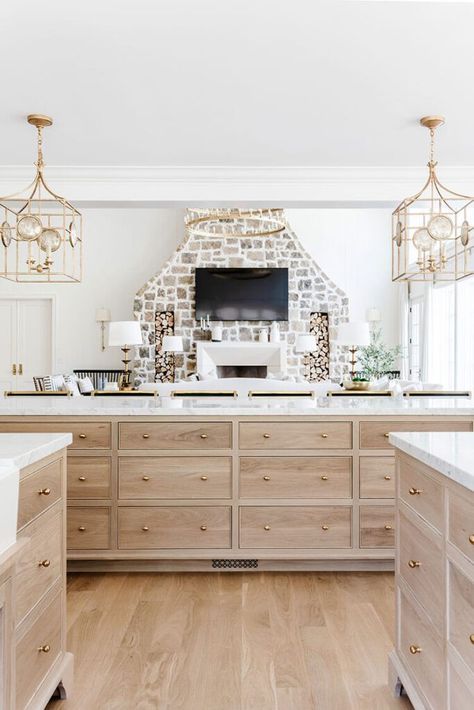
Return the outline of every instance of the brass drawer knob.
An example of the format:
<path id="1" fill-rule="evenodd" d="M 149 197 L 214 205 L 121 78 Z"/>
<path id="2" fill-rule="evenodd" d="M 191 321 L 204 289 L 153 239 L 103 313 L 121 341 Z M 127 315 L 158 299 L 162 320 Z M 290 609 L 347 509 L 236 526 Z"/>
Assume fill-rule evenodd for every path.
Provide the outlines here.
<path id="1" fill-rule="evenodd" d="M 87 437 L 85 433 L 80 433 L 79 436 L 80 439 L 86 439 Z"/>
<path id="2" fill-rule="evenodd" d="M 149 526 L 143 526 L 142 529 L 142 531 L 147 532 L 149 531 Z"/>
<path id="3" fill-rule="evenodd" d="M 201 435 L 200 433 L 200 438 L 204 440 L 208 438 L 208 435 L 204 433 L 202 433 Z"/>
<path id="4" fill-rule="evenodd" d="M 41 561 L 38 563 L 38 566 L 46 568 L 50 567 L 50 560 L 46 559 Z"/>
<path id="5" fill-rule="evenodd" d="M 325 524 L 322 525 L 322 530 L 326 531 L 329 530 L 329 526 Z"/>
<path id="6" fill-rule="evenodd" d="M 387 438 L 389 438 L 390 434 L 388 433 L 384 433 L 384 437 Z"/>
<path id="7" fill-rule="evenodd" d="M 86 481 L 86 477 L 84 476 L 80 476 L 79 475 L 78 480 L 82 482 Z"/>
<path id="8" fill-rule="evenodd" d="M 199 478 L 203 481 L 207 481 L 208 479 L 209 478 L 205 475 L 203 475 Z"/>
<path id="9" fill-rule="evenodd" d="M 150 479 L 150 477 L 146 475 L 143 475 L 142 478 L 143 481 L 149 481 Z"/>
<path id="10" fill-rule="evenodd" d="M 384 480 L 389 481 L 391 480 L 391 476 L 389 475 L 385 475 L 384 478 Z"/>
<path id="11" fill-rule="evenodd" d="M 207 529 L 207 525 L 201 525 L 200 527 L 201 531 L 206 531 Z"/>
<path id="12" fill-rule="evenodd" d="M 391 531 L 393 528 L 393 526 L 389 524 L 386 524 L 384 527 L 385 530 L 387 531 Z"/>
<path id="13" fill-rule="evenodd" d="M 421 562 L 416 560 L 412 560 L 412 559 L 408 561 L 408 566 L 413 569 L 421 566 Z"/>
<path id="14" fill-rule="evenodd" d="M 326 475 L 322 475 L 321 478 L 321 480 L 326 481 L 328 480 L 328 476 Z"/>
<path id="15" fill-rule="evenodd" d="M 322 433 L 321 436 L 321 438 L 326 439 L 328 438 L 328 434 L 326 433 Z"/>
<path id="16" fill-rule="evenodd" d="M 474 545 L 474 534 L 471 534 L 469 537 L 469 542 Z"/>
<path id="17" fill-rule="evenodd" d="M 39 647 L 37 648 L 38 652 L 49 653 L 50 651 L 50 645 L 48 644 L 46 644 Z"/>
<path id="18" fill-rule="evenodd" d="M 416 645 L 411 644 L 409 648 L 411 654 L 416 655 L 414 654 L 420 653 L 422 652 L 422 648 Z"/>
<path id="19" fill-rule="evenodd" d="M 470 641 L 473 645 L 474 643 L 474 634 L 471 634 L 469 638 L 470 638 Z"/>
<path id="20" fill-rule="evenodd" d="M 270 525 L 265 525 L 264 528 L 265 531 L 270 531 L 271 528 Z"/>
<path id="21" fill-rule="evenodd" d="M 149 439 L 149 436 L 151 435 L 147 434 L 143 434 L 142 437 L 144 439 Z"/>
<path id="22" fill-rule="evenodd" d="M 263 436 L 263 438 L 268 439 L 269 439 L 271 435 L 268 433 L 264 433 Z"/>
<path id="23" fill-rule="evenodd" d="M 78 531 L 83 532 L 86 530 L 85 526 L 79 526 L 78 529 Z"/>
<path id="24" fill-rule="evenodd" d="M 411 487 L 409 490 L 409 494 L 412 495 L 419 495 L 424 491 L 421 489 L 416 489 L 418 488 Z"/>
<path id="25" fill-rule="evenodd" d="M 40 489 L 38 492 L 39 495 L 42 495 L 49 496 L 51 492 L 51 489 L 47 487 L 46 488 Z"/>
<path id="26" fill-rule="evenodd" d="M 271 479 L 271 477 L 267 475 L 264 475 L 263 478 L 264 481 L 270 481 Z"/>

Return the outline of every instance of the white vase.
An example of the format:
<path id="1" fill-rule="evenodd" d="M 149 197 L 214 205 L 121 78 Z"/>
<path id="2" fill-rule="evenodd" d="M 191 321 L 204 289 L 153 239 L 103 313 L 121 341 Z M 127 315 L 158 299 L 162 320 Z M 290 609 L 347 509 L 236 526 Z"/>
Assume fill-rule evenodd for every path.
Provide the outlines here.
<path id="1" fill-rule="evenodd" d="M 268 343 L 268 333 L 267 329 L 261 329 L 259 332 L 258 341 L 261 343 Z"/>
<path id="2" fill-rule="evenodd" d="M 270 342 L 275 343 L 281 342 L 280 341 L 280 327 L 278 322 L 274 321 L 271 326 L 270 333 Z"/>
<path id="3" fill-rule="evenodd" d="M 222 340 L 222 336 L 223 330 L 221 326 L 213 326 L 212 330 L 211 331 L 211 340 L 214 342 L 221 342 Z"/>

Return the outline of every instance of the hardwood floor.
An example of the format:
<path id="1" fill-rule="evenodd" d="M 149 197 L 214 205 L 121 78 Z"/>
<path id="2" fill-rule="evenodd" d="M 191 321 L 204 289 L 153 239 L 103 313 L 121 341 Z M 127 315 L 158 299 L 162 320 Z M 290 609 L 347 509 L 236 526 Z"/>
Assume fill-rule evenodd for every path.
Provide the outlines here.
<path id="1" fill-rule="evenodd" d="M 312 573 L 114 574 L 71 574 L 68 583 L 68 647 L 75 655 L 75 690 L 73 700 L 50 702 L 48 710 L 378 710 L 412 708 L 407 699 L 393 699 L 387 685 L 387 655 L 393 644 L 394 610 L 393 574 L 389 573 Z"/>

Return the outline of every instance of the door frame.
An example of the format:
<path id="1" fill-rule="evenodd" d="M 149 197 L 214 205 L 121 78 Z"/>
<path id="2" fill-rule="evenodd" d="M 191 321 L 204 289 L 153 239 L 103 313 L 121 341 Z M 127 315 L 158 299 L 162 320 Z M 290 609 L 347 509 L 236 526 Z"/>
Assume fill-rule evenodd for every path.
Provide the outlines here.
<path id="1" fill-rule="evenodd" d="M 50 301 L 51 313 L 51 372 L 55 374 L 56 368 L 56 304 L 57 296 L 53 294 L 46 295 L 42 294 L 33 293 L 31 294 L 24 294 L 18 295 L 14 294 L 6 295 L 0 295 L 0 300 L 3 301 L 10 300 L 8 301 L 23 300 L 45 300 Z"/>

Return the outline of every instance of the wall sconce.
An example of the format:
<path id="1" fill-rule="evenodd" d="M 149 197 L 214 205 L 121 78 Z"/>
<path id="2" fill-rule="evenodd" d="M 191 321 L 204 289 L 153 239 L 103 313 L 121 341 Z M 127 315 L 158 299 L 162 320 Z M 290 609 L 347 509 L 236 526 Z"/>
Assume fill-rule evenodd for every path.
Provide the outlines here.
<path id="1" fill-rule="evenodd" d="M 105 331 L 106 323 L 110 322 L 111 318 L 111 314 L 109 309 L 104 308 L 100 308 L 96 310 L 96 322 L 100 324 L 101 330 L 101 350 L 105 352 Z"/>

